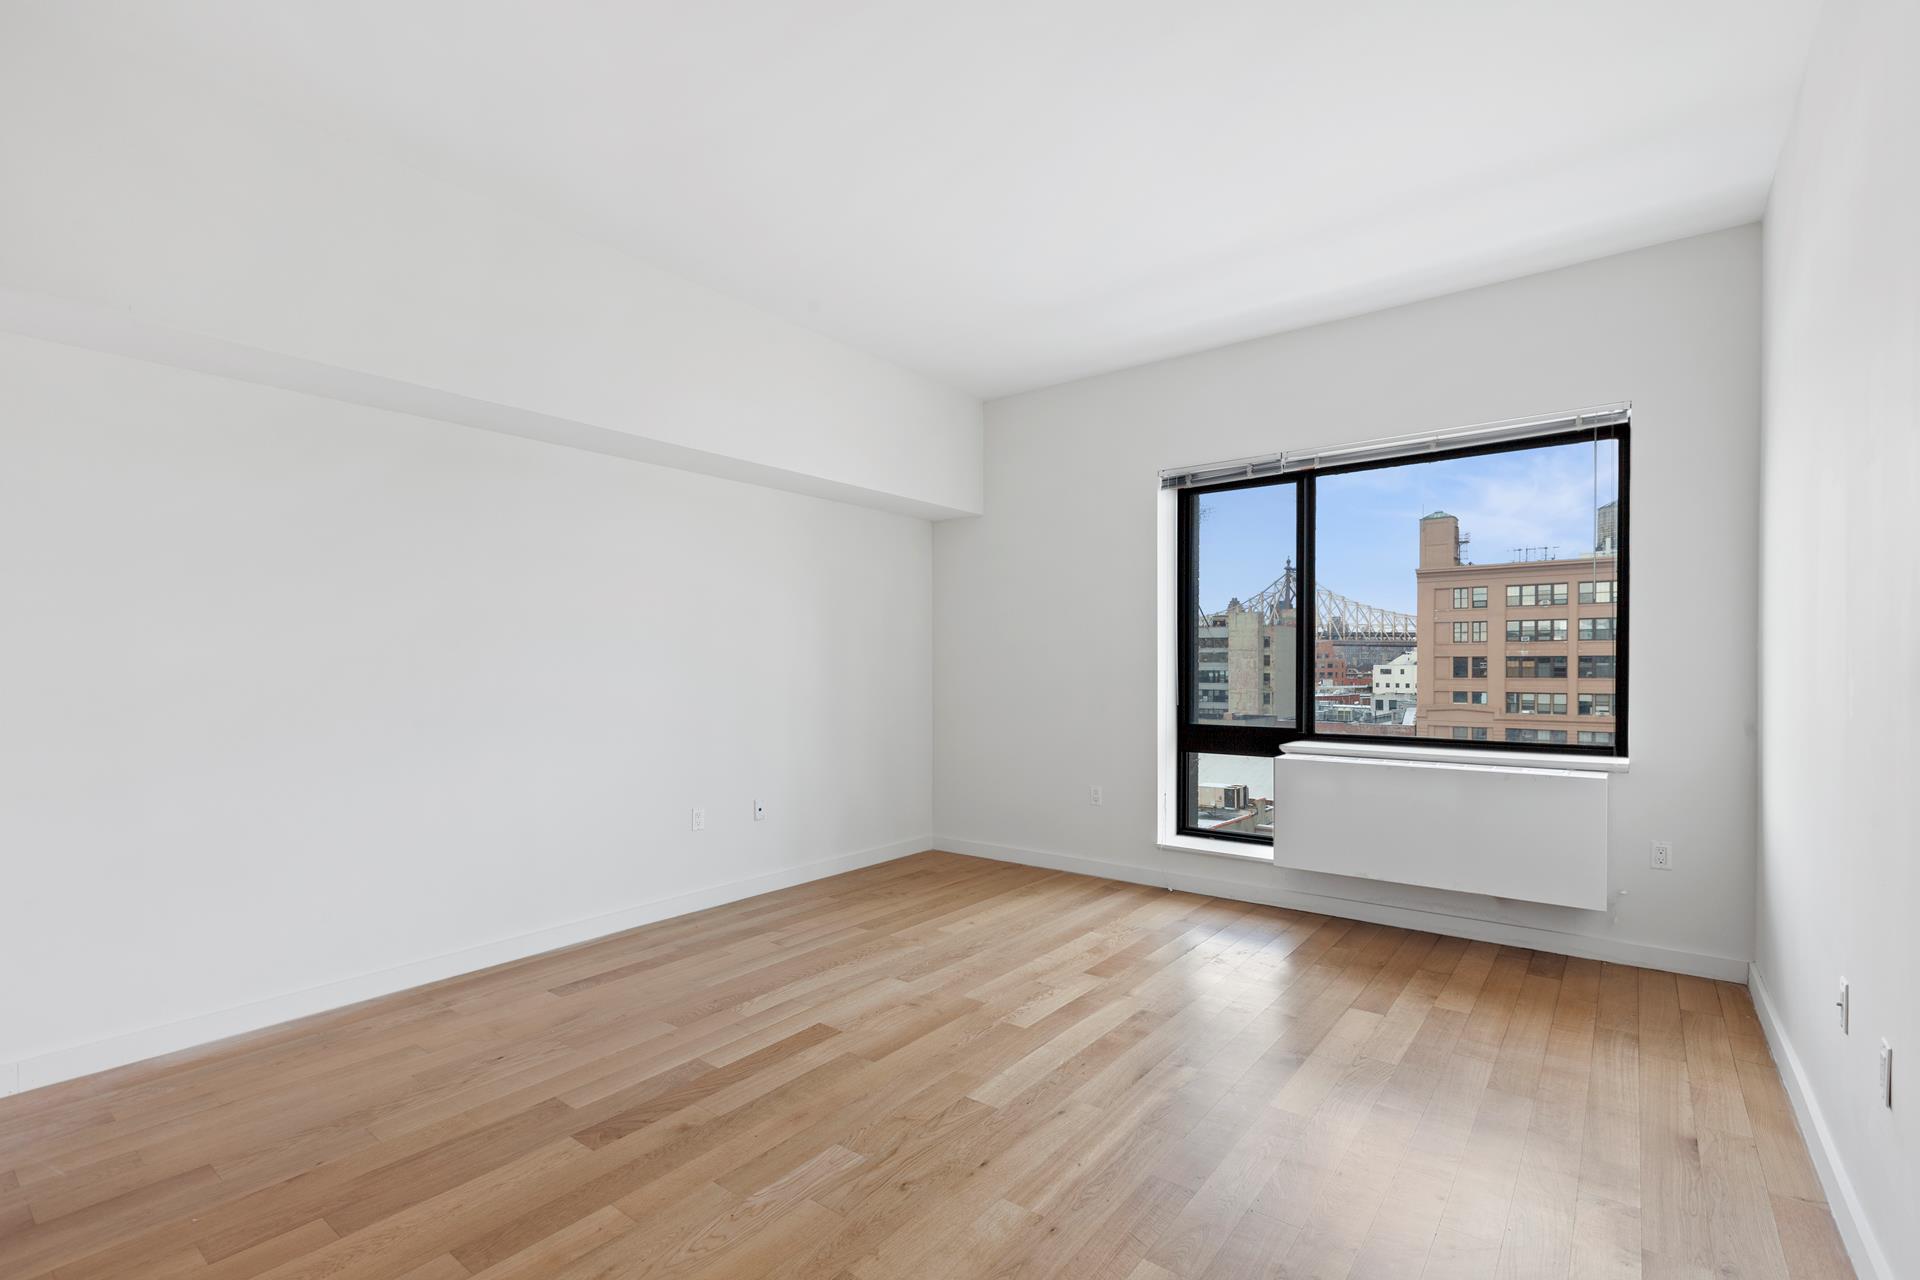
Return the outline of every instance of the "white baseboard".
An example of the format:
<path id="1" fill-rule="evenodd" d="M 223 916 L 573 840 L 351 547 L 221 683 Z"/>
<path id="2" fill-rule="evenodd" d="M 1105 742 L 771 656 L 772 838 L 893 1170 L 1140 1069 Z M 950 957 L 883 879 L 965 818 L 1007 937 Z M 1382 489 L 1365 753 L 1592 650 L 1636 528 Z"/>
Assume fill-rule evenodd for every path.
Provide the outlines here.
<path id="1" fill-rule="evenodd" d="M 1288 908 L 1428 932 L 1734 982 L 1745 982 L 1748 960 L 1450 914 L 1369 902 L 1359 899 L 1286 889 L 1277 884 L 1263 887 L 1168 867 L 1160 869 L 948 837 L 936 837 L 935 848 L 991 859 Z"/>
<path id="2" fill-rule="evenodd" d="M 1838 1229 L 1856 1271 L 1865 1280 L 1893 1280 L 1895 1274 L 1866 1217 L 1803 1068 L 1756 966 L 1750 966 L 1747 982 L 1759 1020 L 1784 1083 Z"/>
<path id="3" fill-rule="evenodd" d="M 46 1052 L 16 1062 L 0 1063 L 0 1096 L 33 1089 L 212 1042 L 674 917 L 889 861 L 932 848 L 929 838 L 916 838 L 642 903 L 616 911 L 185 1019 Z"/>

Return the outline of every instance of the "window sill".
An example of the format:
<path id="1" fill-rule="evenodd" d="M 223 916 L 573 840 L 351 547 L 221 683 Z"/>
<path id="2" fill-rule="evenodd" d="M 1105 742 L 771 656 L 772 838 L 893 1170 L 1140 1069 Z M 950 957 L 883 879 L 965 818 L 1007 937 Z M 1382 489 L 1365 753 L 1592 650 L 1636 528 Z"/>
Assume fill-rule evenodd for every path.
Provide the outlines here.
<path id="1" fill-rule="evenodd" d="M 1256 851 L 1256 847 L 1240 841 L 1224 840 L 1184 835 L 1162 835 L 1157 842 L 1159 849 L 1203 854 L 1270 865 L 1275 861 L 1270 845 L 1265 852 Z"/>
<path id="2" fill-rule="evenodd" d="M 1504 751 L 1496 749 L 1465 750 L 1441 747 L 1396 746 L 1295 740 L 1286 744 L 1281 751 L 1288 755 L 1490 766 L 1506 769 L 1569 770 L 1614 773 L 1629 772 L 1629 757 Z"/>

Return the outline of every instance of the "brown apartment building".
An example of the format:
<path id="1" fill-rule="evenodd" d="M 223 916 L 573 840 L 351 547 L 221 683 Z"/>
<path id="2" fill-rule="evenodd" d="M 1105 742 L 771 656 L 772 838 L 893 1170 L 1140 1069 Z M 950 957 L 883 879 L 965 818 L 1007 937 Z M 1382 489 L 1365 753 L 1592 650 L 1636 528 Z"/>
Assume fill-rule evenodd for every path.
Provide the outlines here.
<path id="1" fill-rule="evenodd" d="M 1420 669 L 1417 715 L 1419 737 L 1563 745 L 1613 745 L 1615 725 L 1616 544 L 1613 503 L 1596 513 L 1596 550 L 1576 558 L 1538 558 L 1491 564 L 1462 564 L 1459 519 L 1438 511 L 1420 521 L 1417 616 Z"/>

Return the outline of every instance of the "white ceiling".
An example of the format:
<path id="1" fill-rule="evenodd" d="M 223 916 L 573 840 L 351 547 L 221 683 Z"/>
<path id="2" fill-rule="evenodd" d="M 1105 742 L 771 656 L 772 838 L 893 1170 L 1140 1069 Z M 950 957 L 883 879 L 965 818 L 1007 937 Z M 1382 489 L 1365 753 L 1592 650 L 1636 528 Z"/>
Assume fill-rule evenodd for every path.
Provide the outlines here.
<path id="1" fill-rule="evenodd" d="M 1363 311 L 1749 220 L 1760 215 L 1820 0 L 869 0 L 146 0 L 97 8 L 144 50 L 246 96 L 384 148 L 461 185 L 564 221 L 651 261 L 986 397 Z"/>

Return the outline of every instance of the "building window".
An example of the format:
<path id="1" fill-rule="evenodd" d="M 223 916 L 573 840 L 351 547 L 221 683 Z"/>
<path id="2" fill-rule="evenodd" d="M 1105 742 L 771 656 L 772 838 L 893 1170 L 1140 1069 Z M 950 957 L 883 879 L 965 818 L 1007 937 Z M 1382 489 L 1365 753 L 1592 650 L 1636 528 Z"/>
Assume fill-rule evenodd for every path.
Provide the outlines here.
<path id="1" fill-rule="evenodd" d="M 1270 764 L 1284 742 L 1297 738 L 1391 741 L 1442 738 L 1464 742 L 1564 745 L 1565 737 L 1511 737 L 1505 727 L 1471 723 L 1509 701 L 1509 689 L 1486 690 L 1500 672 L 1523 681 L 1569 680 L 1569 655 L 1499 654 L 1499 669 L 1485 653 L 1417 654 L 1422 641 L 1485 646 L 1494 633 L 1519 646 L 1612 634 L 1614 654 L 1578 656 L 1579 689 L 1527 690 L 1526 715 L 1566 715 L 1575 694 L 1608 696 L 1578 704 L 1590 716 L 1624 693 L 1626 630 L 1619 620 L 1568 618 L 1573 593 L 1606 605 L 1626 578 L 1630 544 L 1622 486 L 1629 432 L 1622 412 L 1552 434 L 1442 449 L 1423 443 L 1403 456 L 1303 468 L 1276 459 L 1269 472 L 1236 464 L 1230 478 L 1209 481 L 1203 472 L 1174 477 L 1177 539 L 1176 826 L 1189 833 L 1221 829 L 1223 812 L 1238 815 L 1223 834 L 1272 827 Z M 1546 545 L 1485 550 L 1509 526 Z M 1600 755 L 1625 751 L 1624 718 L 1615 718 L 1613 743 L 1577 744 Z M 1486 612 L 1465 619 L 1452 612 L 1487 611 L 1495 598 L 1508 602 L 1509 616 L 1490 629 Z M 1428 512 L 1393 526 L 1411 493 Z M 1422 694 L 1422 679 L 1471 683 Z M 1490 537 L 1472 538 L 1476 520 Z"/>
<path id="2" fill-rule="evenodd" d="M 1617 603 L 1615 581 L 1583 581 L 1579 583 L 1578 600 L 1580 604 L 1610 604 Z"/>
<path id="3" fill-rule="evenodd" d="M 1506 712 L 1510 714 L 1533 715 L 1566 715 L 1568 703 L 1566 693 L 1509 692 L 1506 696 Z"/>
<path id="4" fill-rule="evenodd" d="M 1568 602 L 1568 583 L 1563 582 L 1516 585 L 1506 586 L 1506 603 L 1509 608 L 1564 605 Z"/>
<path id="5" fill-rule="evenodd" d="M 1524 728 L 1507 728 L 1505 732 L 1505 740 L 1510 743 L 1535 744 L 1565 744 L 1568 739 L 1567 731 Z"/>
<path id="6" fill-rule="evenodd" d="M 1587 731 L 1583 730 L 1576 733 L 1576 742 L 1581 745 L 1598 746 L 1613 746 L 1614 737 L 1613 733 L 1605 731 Z"/>
<path id="7" fill-rule="evenodd" d="M 1616 620 L 1612 617 L 1582 617 L 1578 624 L 1578 638 L 1582 641 L 1614 641 Z"/>
<path id="8" fill-rule="evenodd" d="M 1506 638 L 1508 642 L 1525 643 L 1556 641 L 1566 641 L 1568 634 L 1568 623 L 1566 619 L 1509 619 L 1506 624 Z"/>
<path id="9" fill-rule="evenodd" d="M 1578 714 L 1582 716 L 1595 716 L 1610 717 L 1614 715 L 1613 705 L 1614 695 L 1609 693 L 1580 693 L 1578 697 Z"/>

